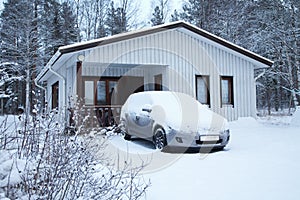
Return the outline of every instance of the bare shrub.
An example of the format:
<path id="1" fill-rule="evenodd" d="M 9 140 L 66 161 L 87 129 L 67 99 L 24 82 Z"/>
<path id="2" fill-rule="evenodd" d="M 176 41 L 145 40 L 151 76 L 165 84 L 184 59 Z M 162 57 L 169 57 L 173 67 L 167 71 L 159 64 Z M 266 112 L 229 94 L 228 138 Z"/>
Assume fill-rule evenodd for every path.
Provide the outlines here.
<path id="1" fill-rule="evenodd" d="M 0 167 L 0 195 L 4 193 L 7 198 L 14 199 L 19 198 L 42 199 L 138 199 L 144 195 L 149 184 L 145 182 L 139 174 L 143 166 L 132 168 L 129 163 L 122 169 L 116 170 L 111 164 L 111 160 L 102 153 L 106 147 L 106 137 L 99 134 L 88 135 L 78 134 L 78 129 L 72 136 L 64 134 L 64 127 L 57 111 L 44 111 L 27 119 L 25 115 L 19 116 L 14 124 L 16 126 L 9 132 L 7 126 L 8 122 L 7 119 L 0 122 L 0 148 L 1 157 L 6 155 Z M 82 131 L 82 127 L 78 128 Z"/>

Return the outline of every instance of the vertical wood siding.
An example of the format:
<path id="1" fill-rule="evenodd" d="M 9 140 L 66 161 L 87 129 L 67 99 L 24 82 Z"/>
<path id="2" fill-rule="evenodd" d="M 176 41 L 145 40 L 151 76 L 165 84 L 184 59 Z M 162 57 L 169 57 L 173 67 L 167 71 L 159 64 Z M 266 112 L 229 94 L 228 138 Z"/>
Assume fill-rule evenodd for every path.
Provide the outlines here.
<path id="1" fill-rule="evenodd" d="M 110 44 L 91 49 L 85 52 L 86 58 L 83 64 L 83 76 L 121 76 L 125 74 L 135 76 L 145 76 L 145 83 L 154 81 L 154 75 L 161 73 L 163 74 L 163 84 L 168 88 L 173 91 L 183 92 L 195 97 L 196 96 L 195 75 L 209 75 L 210 80 L 210 89 L 211 109 L 226 117 L 230 120 L 234 120 L 240 117 L 255 116 L 255 102 L 254 63 L 248 58 L 224 47 L 198 35 L 189 34 L 188 32 L 177 30 L 166 30 L 166 31 Z M 234 106 L 221 106 L 220 95 L 220 76 L 233 76 L 234 92 Z M 107 63 L 122 64 L 126 64 L 128 67 L 108 67 Z M 67 81 L 75 81 L 76 75 L 72 74 Z M 74 91 L 75 86 L 67 85 L 73 89 Z M 128 64 L 138 66 L 136 67 L 128 66 Z"/>

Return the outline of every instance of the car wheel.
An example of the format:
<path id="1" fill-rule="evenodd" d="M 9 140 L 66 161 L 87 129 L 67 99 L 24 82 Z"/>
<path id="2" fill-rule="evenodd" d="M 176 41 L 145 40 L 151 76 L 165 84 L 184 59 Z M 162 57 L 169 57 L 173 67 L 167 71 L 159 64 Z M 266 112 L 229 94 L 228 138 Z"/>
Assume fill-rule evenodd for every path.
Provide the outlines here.
<path id="1" fill-rule="evenodd" d="M 226 146 L 220 146 L 222 147 L 217 147 L 218 152 L 219 151 L 223 151 L 225 147 Z"/>
<path id="2" fill-rule="evenodd" d="M 156 149 L 160 149 L 161 150 L 167 145 L 165 133 L 163 129 L 160 128 L 156 129 L 156 130 L 154 134 L 154 142 Z"/>
<path id="3" fill-rule="evenodd" d="M 126 140 L 130 140 L 131 139 L 131 135 L 130 135 L 127 133 L 124 134 L 124 139 Z"/>

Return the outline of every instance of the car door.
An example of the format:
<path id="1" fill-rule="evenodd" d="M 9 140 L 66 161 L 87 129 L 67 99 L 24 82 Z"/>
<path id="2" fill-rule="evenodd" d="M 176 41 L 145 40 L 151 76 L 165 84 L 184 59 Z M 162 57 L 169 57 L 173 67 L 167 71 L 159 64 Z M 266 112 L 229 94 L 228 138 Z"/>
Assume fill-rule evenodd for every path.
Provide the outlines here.
<path id="1" fill-rule="evenodd" d="M 153 121 L 151 117 L 150 116 L 149 110 L 145 109 L 147 110 L 140 109 L 142 110 L 139 112 L 129 112 L 126 117 L 127 119 L 127 128 L 130 135 L 134 135 L 141 138 L 147 138 L 152 137 L 152 129 Z"/>

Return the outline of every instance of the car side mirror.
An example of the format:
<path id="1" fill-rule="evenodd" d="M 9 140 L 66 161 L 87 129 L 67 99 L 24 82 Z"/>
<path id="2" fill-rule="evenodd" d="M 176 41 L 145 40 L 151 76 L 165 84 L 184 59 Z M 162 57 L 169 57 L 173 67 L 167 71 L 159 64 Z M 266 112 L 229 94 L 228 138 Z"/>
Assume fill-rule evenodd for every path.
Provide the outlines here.
<path id="1" fill-rule="evenodd" d="M 148 108 L 142 108 L 142 111 L 147 111 L 145 112 L 151 113 L 152 109 Z"/>

